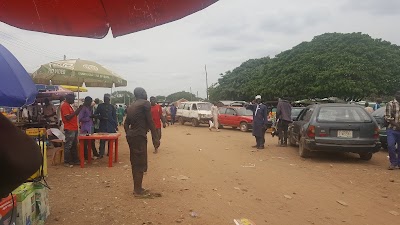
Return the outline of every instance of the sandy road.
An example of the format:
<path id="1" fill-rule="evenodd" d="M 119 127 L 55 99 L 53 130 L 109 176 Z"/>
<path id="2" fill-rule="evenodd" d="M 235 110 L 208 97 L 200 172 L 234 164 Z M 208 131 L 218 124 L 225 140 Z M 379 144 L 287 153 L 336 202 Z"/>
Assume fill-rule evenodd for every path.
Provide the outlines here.
<path id="1" fill-rule="evenodd" d="M 360 160 L 357 155 L 319 153 L 308 159 L 302 159 L 298 156 L 297 148 L 290 147 L 284 148 L 276 147 L 277 140 L 268 135 L 266 149 L 262 151 L 255 151 L 249 147 L 255 142 L 250 133 L 244 133 L 237 130 L 225 129 L 220 132 L 209 132 L 207 128 L 175 125 L 163 130 L 163 137 L 159 155 L 153 155 L 150 142 L 149 149 L 149 170 L 145 177 L 144 185 L 153 191 L 162 193 L 163 197 L 154 199 L 135 199 L 132 194 L 132 182 L 129 164 L 129 150 L 124 137 L 120 142 L 120 163 L 108 169 L 106 159 L 99 160 L 83 169 L 58 166 L 50 166 L 48 181 L 51 187 L 51 216 L 46 224 L 219 224 L 233 224 L 233 218 L 248 218 L 259 224 L 396 224 L 400 217 L 392 214 L 400 213 L 400 170 L 387 171 L 387 152 L 376 153 L 372 160 L 367 162 Z M 199 217 L 194 218 L 189 214 L 194 211 Z"/>

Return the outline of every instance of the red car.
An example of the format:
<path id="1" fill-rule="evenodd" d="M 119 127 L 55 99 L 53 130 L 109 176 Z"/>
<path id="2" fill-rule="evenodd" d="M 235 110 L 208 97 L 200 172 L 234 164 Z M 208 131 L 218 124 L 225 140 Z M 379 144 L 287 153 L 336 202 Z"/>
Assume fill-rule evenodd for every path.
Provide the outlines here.
<path id="1" fill-rule="evenodd" d="M 219 110 L 219 123 L 221 127 L 224 126 L 229 126 L 235 129 L 239 127 L 241 131 L 245 132 L 252 128 L 253 116 L 253 112 L 243 107 L 220 107 Z"/>

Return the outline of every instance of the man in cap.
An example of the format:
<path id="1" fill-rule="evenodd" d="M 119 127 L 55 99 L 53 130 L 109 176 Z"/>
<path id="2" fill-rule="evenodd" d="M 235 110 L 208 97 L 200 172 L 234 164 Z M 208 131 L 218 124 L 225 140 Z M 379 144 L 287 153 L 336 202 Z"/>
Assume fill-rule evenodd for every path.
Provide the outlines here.
<path id="1" fill-rule="evenodd" d="M 261 103 L 261 96 L 259 95 L 258 94 L 250 105 L 246 106 L 246 108 L 252 110 L 253 112 L 253 128 L 252 133 L 254 137 L 255 135 L 256 141 L 256 145 L 251 147 L 261 150 L 264 149 L 265 139 L 265 133 L 267 128 L 268 118 L 268 111 L 266 106 Z"/>
<path id="2" fill-rule="evenodd" d="M 147 99 L 147 92 L 142 88 L 139 87 L 134 89 L 134 94 L 137 100 L 131 104 L 127 110 L 127 115 L 124 123 L 124 127 L 128 144 L 130 149 L 130 158 L 132 169 L 134 188 L 134 195 L 138 197 L 147 196 L 150 194 L 142 186 L 143 176 L 144 172 L 147 172 L 147 133 L 150 129 L 152 136 L 153 144 L 157 149 L 160 144 L 156 128 L 153 121 L 151 113 L 151 103 Z"/>
<path id="3" fill-rule="evenodd" d="M 94 118 L 95 117 L 100 120 L 99 127 L 99 132 L 102 133 L 116 133 L 118 125 L 116 115 L 116 109 L 110 103 L 110 97 L 112 97 L 108 94 L 104 94 L 104 103 L 99 104 L 95 112 Z M 103 158 L 105 151 L 105 144 L 106 140 L 100 140 L 99 154 L 99 158 Z"/>

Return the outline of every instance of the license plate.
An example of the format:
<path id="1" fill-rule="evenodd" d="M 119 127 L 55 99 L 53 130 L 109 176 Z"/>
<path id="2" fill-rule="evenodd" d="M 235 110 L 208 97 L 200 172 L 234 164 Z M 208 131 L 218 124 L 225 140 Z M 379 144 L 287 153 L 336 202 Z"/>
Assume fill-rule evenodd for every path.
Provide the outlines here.
<path id="1" fill-rule="evenodd" d="M 338 130 L 337 137 L 344 138 L 352 138 L 353 136 L 353 131 L 349 130 Z"/>

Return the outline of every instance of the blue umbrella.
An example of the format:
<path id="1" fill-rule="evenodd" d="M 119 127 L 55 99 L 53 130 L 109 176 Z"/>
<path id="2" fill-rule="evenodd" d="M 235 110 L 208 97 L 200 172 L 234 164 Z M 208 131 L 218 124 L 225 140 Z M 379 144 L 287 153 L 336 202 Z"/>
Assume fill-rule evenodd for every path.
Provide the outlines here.
<path id="1" fill-rule="evenodd" d="M 38 92 L 34 83 L 32 79 L 28 73 L 20 63 L 14 56 L 13 54 L 0 44 L 0 106 L 11 107 L 20 107 L 28 105 L 33 104 L 36 98 Z"/>

